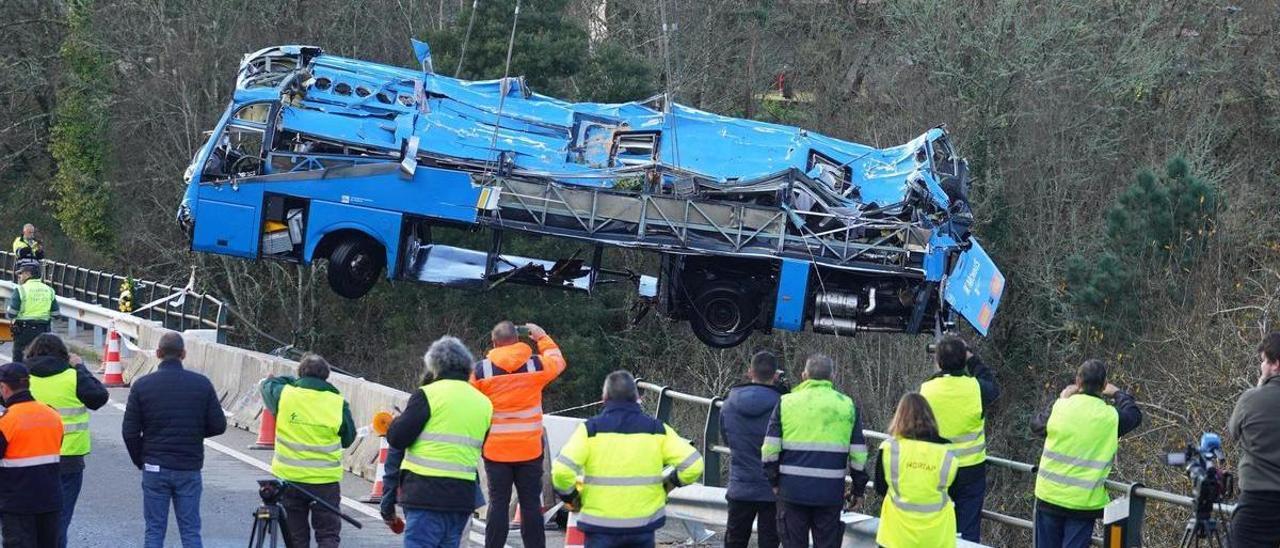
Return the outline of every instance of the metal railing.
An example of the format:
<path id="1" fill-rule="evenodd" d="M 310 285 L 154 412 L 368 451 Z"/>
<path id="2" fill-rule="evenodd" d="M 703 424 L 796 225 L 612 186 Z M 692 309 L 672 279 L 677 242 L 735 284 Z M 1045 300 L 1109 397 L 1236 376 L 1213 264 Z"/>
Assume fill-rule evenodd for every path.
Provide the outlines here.
<path id="1" fill-rule="evenodd" d="M 705 421 L 701 436 L 697 441 L 706 465 L 703 484 L 714 487 L 723 487 L 723 455 L 730 455 L 730 449 L 724 445 L 720 435 L 720 416 L 723 399 L 719 397 L 710 398 L 679 392 L 668 387 L 639 380 L 638 385 L 640 389 L 657 395 L 655 417 L 670 425 L 673 410 L 677 401 L 705 407 Z M 1112 503 L 1127 505 L 1127 518 L 1118 532 L 1125 547 L 1141 547 L 1143 522 L 1147 503 L 1153 501 L 1195 510 L 1195 501 L 1190 497 L 1145 487 L 1141 484 L 1106 480 L 1107 490 L 1122 494 L 1122 498 Z M 988 465 L 1034 476 L 1037 471 L 1036 465 L 989 455 L 986 461 Z M 984 519 L 1030 531 L 1033 527 L 1033 521 L 983 508 Z M 880 442 L 890 437 L 885 433 L 863 429 L 866 439 Z M 1214 509 L 1229 517 L 1235 510 L 1234 504 L 1218 504 Z M 1101 545 L 1101 539 L 1094 538 L 1094 545 Z"/>
<path id="2" fill-rule="evenodd" d="M 43 280 L 59 296 L 112 310 L 118 310 L 121 286 L 129 277 L 113 273 L 49 260 L 41 261 Z M 191 329 L 212 329 L 217 331 L 219 342 L 223 341 L 229 328 L 227 308 L 223 302 L 213 296 L 195 293 L 188 293 L 180 299 L 174 299 L 140 312 L 136 316 L 143 319 L 159 322 L 169 329 L 180 331 Z M 138 279 L 134 279 L 135 283 L 133 298 L 134 306 L 139 307 L 182 291 L 183 287 Z M 13 253 L 0 251 L 0 272 L 7 278 L 13 271 L 17 258 Z"/>

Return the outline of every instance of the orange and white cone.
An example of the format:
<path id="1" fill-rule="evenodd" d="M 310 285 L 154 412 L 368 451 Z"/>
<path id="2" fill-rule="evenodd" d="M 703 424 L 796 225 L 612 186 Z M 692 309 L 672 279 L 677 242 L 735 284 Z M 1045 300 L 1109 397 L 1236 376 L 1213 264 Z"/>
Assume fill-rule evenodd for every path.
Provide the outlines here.
<path id="1" fill-rule="evenodd" d="M 384 485 L 383 484 L 383 477 L 385 473 L 385 465 L 387 460 L 389 445 L 384 435 L 379 437 L 379 452 L 376 470 L 376 478 L 370 494 L 360 499 L 361 502 L 370 503 L 380 503 L 383 496 Z"/>
<path id="2" fill-rule="evenodd" d="M 578 527 L 578 512 L 570 512 L 568 515 L 565 537 L 565 548 L 584 548 L 585 544 L 585 535 Z"/>
<path id="3" fill-rule="evenodd" d="M 274 450 L 276 425 L 275 416 L 268 408 L 264 407 L 262 413 L 258 438 L 256 442 L 248 446 L 249 449 L 258 450 Z"/>
<path id="4" fill-rule="evenodd" d="M 107 339 L 103 357 L 104 375 L 103 384 L 108 387 L 125 387 L 129 385 L 123 380 L 123 368 L 120 362 L 120 346 L 121 342 L 119 332 L 112 327 L 108 331 Z"/>

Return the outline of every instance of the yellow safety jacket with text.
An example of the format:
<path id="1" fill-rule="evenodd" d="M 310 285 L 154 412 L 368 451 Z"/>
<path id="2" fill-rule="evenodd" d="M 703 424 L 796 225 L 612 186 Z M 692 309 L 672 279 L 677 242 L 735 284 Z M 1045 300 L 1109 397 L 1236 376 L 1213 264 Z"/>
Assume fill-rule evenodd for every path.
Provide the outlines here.
<path id="1" fill-rule="evenodd" d="M 956 522 L 953 503 L 946 492 L 955 478 L 957 470 L 955 454 L 942 444 L 894 437 L 886 440 L 882 446 L 880 462 L 888 487 L 882 506 L 876 543 L 886 548 L 949 547 L 956 545 Z"/>
<path id="2" fill-rule="evenodd" d="M 286 385 L 281 393 L 277 409 L 275 451 L 272 463 L 272 472 L 281 479 L 302 484 L 321 484 L 339 482 L 343 476 L 341 438 L 339 432 L 343 422 L 344 401 L 341 395 L 331 392 Z"/>

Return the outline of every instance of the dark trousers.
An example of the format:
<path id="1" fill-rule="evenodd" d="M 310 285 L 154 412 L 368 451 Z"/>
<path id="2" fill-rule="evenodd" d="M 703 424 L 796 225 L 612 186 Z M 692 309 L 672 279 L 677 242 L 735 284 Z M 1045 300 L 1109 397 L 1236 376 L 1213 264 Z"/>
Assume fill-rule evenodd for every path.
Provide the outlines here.
<path id="1" fill-rule="evenodd" d="M 39 514 L 0 514 L 0 536 L 3 540 L 3 548 L 56 548 L 58 541 L 59 511 Z"/>
<path id="2" fill-rule="evenodd" d="M 338 548 L 340 540 L 341 518 L 332 511 L 314 505 L 308 497 L 294 489 L 286 489 L 281 499 L 281 504 L 286 513 L 287 528 L 285 532 L 294 546 L 301 547 L 312 546 L 311 537 L 314 528 L 314 546 L 321 548 Z M 340 484 L 335 482 L 324 484 L 299 484 L 297 486 L 337 508 L 341 504 Z"/>
<path id="3" fill-rule="evenodd" d="M 614 534 L 593 532 L 585 534 L 584 548 L 653 548 L 656 544 L 655 532 Z"/>
<path id="4" fill-rule="evenodd" d="M 68 544 L 68 528 L 74 514 L 74 510 L 81 490 L 83 478 L 83 469 L 73 472 L 62 472 L 61 477 L 61 485 L 63 505 L 60 516 L 58 548 L 66 548 Z"/>
<path id="5" fill-rule="evenodd" d="M 545 548 L 545 529 L 541 512 L 541 492 L 543 472 L 541 457 L 535 460 L 511 463 L 497 462 L 485 459 L 484 463 L 487 479 L 489 495 L 485 541 L 486 548 L 503 548 L 508 537 L 509 521 L 508 516 L 513 485 L 519 502 L 521 540 L 525 548 Z"/>
<path id="6" fill-rule="evenodd" d="M 1096 519 L 1085 519 L 1066 517 L 1037 509 L 1034 513 L 1034 548 L 1089 548 Z"/>
<path id="7" fill-rule="evenodd" d="M 1273 548 L 1280 547 L 1280 506 L 1280 492 L 1241 491 L 1230 525 L 1230 548 Z"/>
<path id="8" fill-rule="evenodd" d="M 808 548 L 811 535 L 814 548 L 840 548 L 844 530 L 840 518 L 842 507 L 838 505 L 832 506 L 808 506 L 779 501 L 777 505 L 777 520 L 783 548 Z"/>
<path id="9" fill-rule="evenodd" d="M 13 341 L 12 362 L 21 362 L 26 348 L 38 335 L 52 331 L 50 321 L 27 321 L 14 321 L 12 327 Z"/>
<path id="10" fill-rule="evenodd" d="M 961 469 L 965 474 L 957 474 L 957 481 L 952 484 L 948 490 L 948 495 L 953 500 L 956 519 L 957 531 L 964 540 L 980 544 L 981 514 L 985 500 L 986 488 L 986 465 L 978 465 Z M 959 480 L 963 475 L 964 481 Z"/>
<path id="11" fill-rule="evenodd" d="M 777 525 L 776 502 L 743 501 L 737 501 L 730 499 L 728 503 L 728 516 L 724 544 L 728 548 L 746 548 L 749 544 L 752 533 L 753 522 L 758 527 L 758 548 L 777 548 L 780 542 Z"/>

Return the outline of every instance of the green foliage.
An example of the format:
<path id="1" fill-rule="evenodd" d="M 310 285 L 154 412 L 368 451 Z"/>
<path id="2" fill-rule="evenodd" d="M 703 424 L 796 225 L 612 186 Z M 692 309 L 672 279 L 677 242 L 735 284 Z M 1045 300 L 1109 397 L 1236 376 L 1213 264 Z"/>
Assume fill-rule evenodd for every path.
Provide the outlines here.
<path id="1" fill-rule="evenodd" d="M 1068 259 L 1067 280 L 1070 301 L 1086 322 L 1099 329 L 1125 331 L 1141 323 L 1141 300 L 1153 271 L 1169 267 L 1175 261 L 1192 260 L 1213 230 L 1217 204 L 1216 194 L 1213 188 L 1191 174 L 1185 159 L 1178 157 L 1167 162 L 1163 177 L 1144 169 L 1106 212 L 1106 232 L 1102 251 L 1090 259 L 1078 254 Z"/>
<path id="2" fill-rule="evenodd" d="M 51 130 L 49 150 L 58 167 L 52 185 L 56 198 L 52 201 L 54 216 L 71 239 L 100 251 L 109 251 L 114 241 L 111 223 L 110 195 L 105 180 L 109 146 L 106 135 L 109 120 L 108 109 L 110 86 L 109 62 L 94 44 L 91 20 L 92 0 L 75 0 L 67 4 L 68 31 L 59 55 L 63 65 L 64 77 L 56 92 L 55 121 Z"/>

